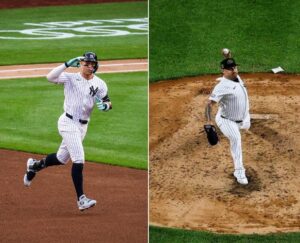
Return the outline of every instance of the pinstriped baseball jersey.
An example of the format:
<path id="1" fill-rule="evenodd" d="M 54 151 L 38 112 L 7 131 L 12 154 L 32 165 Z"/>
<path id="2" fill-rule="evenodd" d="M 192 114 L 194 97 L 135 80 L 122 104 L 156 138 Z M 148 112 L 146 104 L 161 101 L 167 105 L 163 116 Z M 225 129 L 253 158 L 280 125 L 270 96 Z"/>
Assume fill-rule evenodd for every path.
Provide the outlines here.
<path id="1" fill-rule="evenodd" d="M 219 108 L 215 118 L 216 123 L 224 135 L 229 139 L 230 143 L 230 148 L 235 170 L 245 172 L 245 169 L 243 164 L 242 147 L 242 143 L 241 138 L 240 129 L 250 129 L 249 101 L 247 91 L 244 83 L 239 76 L 237 76 L 238 82 L 227 79 L 224 77 L 221 78 L 219 83 L 215 87 L 208 99 L 219 103 Z"/>
<path id="2" fill-rule="evenodd" d="M 80 73 L 70 73 L 62 72 L 58 77 L 49 81 L 56 83 L 60 83 L 64 84 L 64 93 L 65 97 L 64 104 L 64 111 L 69 114 L 70 114 L 76 119 L 89 120 L 90 115 L 92 111 L 94 105 L 96 101 L 96 96 L 100 99 L 104 98 L 107 94 L 108 89 L 106 84 L 103 80 L 98 77 L 94 75 L 92 79 L 87 80 L 82 77 Z"/>
<path id="3" fill-rule="evenodd" d="M 216 102 L 219 102 L 219 108 L 221 115 L 229 119 L 234 121 L 239 120 L 244 120 L 249 112 L 249 103 L 247 91 L 244 83 L 238 75 L 239 82 L 232 81 L 223 77 L 213 90 L 211 95 L 210 95 L 209 99 Z"/>
<path id="4" fill-rule="evenodd" d="M 82 77 L 80 73 L 69 73 L 63 72 L 66 68 L 65 63 L 53 69 L 47 76 L 47 79 L 51 82 L 60 84 L 64 84 L 64 93 L 65 97 L 64 104 L 64 112 L 60 117 L 58 121 L 58 130 L 63 139 L 61 144 L 57 152 L 57 157 L 60 162 L 66 164 L 70 158 L 75 163 L 84 163 L 85 157 L 82 141 L 83 141 L 87 131 L 88 123 L 82 123 L 78 120 L 89 120 L 93 108 L 97 98 L 101 99 L 107 96 L 108 89 L 106 83 L 102 80 L 94 75 L 92 79 L 88 80 Z M 66 117 L 67 112 L 72 117 Z"/>

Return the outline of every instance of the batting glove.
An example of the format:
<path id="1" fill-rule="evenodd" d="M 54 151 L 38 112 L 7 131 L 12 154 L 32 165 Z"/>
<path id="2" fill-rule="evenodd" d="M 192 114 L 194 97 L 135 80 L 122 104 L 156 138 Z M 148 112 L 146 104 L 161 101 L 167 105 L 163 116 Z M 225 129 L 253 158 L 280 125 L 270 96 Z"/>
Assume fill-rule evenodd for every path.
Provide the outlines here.
<path id="1" fill-rule="evenodd" d="M 110 107 L 110 105 L 106 103 L 105 103 L 101 100 L 98 98 L 96 98 L 96 105 L 99 110 L 104 111 L 108 111 Z"/>
<path id="2" fill-rule="evenodd" d="M 77 57 L 69 60 L 70 61 L 65 62 L 65 66 L 68 68 L 69 67 L 80 67 L 80 61 L 84 58 L 80 56 L 81 57 Z"/>

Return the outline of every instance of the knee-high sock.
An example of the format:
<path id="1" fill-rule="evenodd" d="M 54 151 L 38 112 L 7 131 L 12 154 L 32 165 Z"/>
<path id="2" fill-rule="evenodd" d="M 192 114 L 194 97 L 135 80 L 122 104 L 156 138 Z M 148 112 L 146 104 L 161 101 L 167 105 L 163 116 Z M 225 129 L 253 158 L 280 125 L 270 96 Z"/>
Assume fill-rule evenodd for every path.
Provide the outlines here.
<path id="1" fill-rule="evenodd" d="M 46 167 L 56 165 L 60 165 L 64 164 L 60 162 L 57 158 L 57 157 L 56 153 L 51 154 L 47 155 L 47 156 L 44 160 L 43 158 L 44 162 L 44 166 Z"/>
<path id="2" fill-rule="evenodd" d="M 83 168 L 83 164 L 81 163 L 73 163 L 72 168 L 72 177 L 76 192 L 78 200 L 80 196 L 83 195 L 83 172 L 82 174 Z"/>

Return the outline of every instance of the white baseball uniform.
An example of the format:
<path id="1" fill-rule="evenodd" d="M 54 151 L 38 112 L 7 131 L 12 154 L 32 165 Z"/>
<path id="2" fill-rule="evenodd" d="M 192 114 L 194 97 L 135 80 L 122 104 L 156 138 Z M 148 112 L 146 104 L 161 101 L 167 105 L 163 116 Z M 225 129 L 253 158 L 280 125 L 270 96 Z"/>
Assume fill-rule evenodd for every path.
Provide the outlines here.
<path id="1" fill-rule="evenodd" d="M 219 108 L 215 119 L 216 123 L 222 132 L 230 141 L 231 152 L 233 159 L 235 170 L 245 170 L 243 164 L 242 153 L 242 149 L 240 129 L 250 129 L 249 101 L 247 91 L 244 83 L 238 75 L 238 81 L 233 81 L 222 77 L 219 82 L 215 87 L 212 92 L 209 98 L 211 100 L 219 103 Z"/>
<path id="2" fill-rule="evenodd" d="M 83 146 L 82 143 L 87 131 L 88 123 L 93 108 L 96 101 L 96 96 L 99 100 L 103 98 L 107 95 L 108 89 L 106 83 L 101 79 L 94 75 L 92 79 L 88 80 L 82 77 L 80 73 L 69 73 L 63 72 L 66 68 L 65 63 L 53 69 L 47 76 L 47 79 L 51 82 L 64 85 L 64 94 L 65 98 L 64 103 L 64 112 L 60 117 L 58 121 L 58 130 L 63 139 L 57 153 L 57 159 L 62 163 L 66 164 L 70 158 L 75 163 L 84 163 L 85 159 Z"/>

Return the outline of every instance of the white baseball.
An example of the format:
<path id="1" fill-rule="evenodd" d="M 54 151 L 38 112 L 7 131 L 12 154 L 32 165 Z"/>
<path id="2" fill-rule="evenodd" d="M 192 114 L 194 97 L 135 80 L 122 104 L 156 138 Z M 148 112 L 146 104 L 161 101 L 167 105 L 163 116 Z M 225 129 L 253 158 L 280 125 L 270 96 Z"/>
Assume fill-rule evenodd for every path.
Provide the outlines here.
<path id="1" fill-rule="evenodd" d="M 225 55 L 229 54 L 230 50 L 226 48 L 225 49 L 224 47 L 222 51 L 224 55 Z"/>

